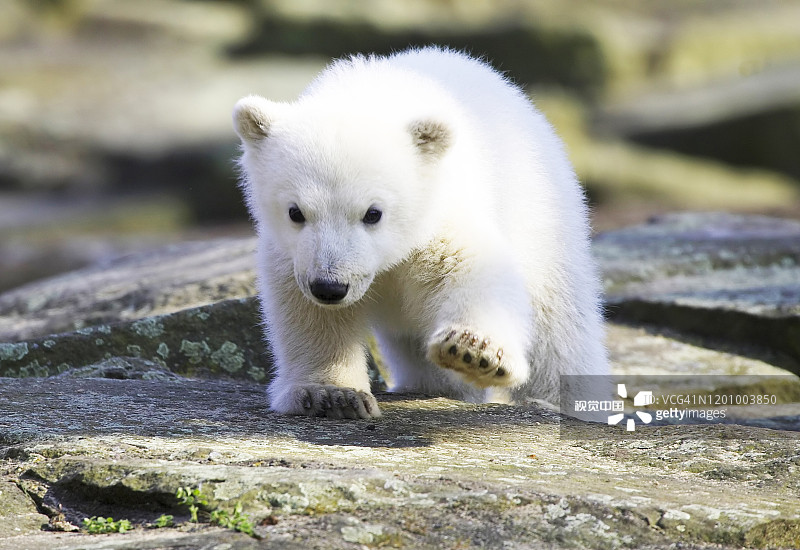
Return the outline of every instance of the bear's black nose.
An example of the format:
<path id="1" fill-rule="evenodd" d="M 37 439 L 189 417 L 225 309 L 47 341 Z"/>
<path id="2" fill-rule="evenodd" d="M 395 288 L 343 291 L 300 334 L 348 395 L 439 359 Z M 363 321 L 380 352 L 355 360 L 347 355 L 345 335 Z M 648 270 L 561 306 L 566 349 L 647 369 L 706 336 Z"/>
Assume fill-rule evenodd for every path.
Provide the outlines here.
<path id="1" fill-rule="evenodd" d="M 349 285 L 330 280 L 322 279 L 318 279 L 310 282 L 310 290 L 314 297 L 323 303 L 330 304 L 334 304 L 340 302 L 347 294 L 349 289 Z"/>

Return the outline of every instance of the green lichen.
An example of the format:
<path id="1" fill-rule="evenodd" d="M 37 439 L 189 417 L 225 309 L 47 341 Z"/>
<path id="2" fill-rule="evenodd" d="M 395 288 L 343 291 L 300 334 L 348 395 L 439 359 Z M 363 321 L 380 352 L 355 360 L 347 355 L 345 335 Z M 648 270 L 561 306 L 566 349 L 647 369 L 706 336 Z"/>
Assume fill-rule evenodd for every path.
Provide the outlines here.
<path id="1" fill-rule="evenodd" d="M 218 350 L 211 354 L 211 360 L 217 364 L 223 369 L 230 373 L 235 373 L 242 369 L 245 362 L 244 354 L 241 352 L 236 344 L 230 341 L 225 341 Z"/>
<path id="2" fill-rule="evenodd" d="M 396 546 L 403 543 L 397 532 L 390 534 L 385 532 L 385 527 L 379 524 L 369 524 L 355 521 L 350 525 L 346 525 L 340 528 L 341 535 L 344 541 L 370 546 Z"/>
<path id="3" fill-rule="evenodd" d="M 273 508 L 287 514 L 298 513 L 308 513 L 311 508 L 316 508 L 321 504 L 318 502 L 312 502 L 308 497 L 299 495 L 293 495 L 289 493 L 270 492 L 259 495 L 259 499 L 267 503 Z M 323 506 L 321 512 L 326 513 L 337 511 L 337 506 Z"/>
<path id="4" fill-rule="evenodd" d="M 249 368 L 247 372 L 250 377 L 255 381 L 261 383 L 267 378 L 267 374 L 264 369 L 254 365 Z"/>
<path id="5" fill-rule="evenodd" d="M 263 382 L 268 380 L 272 358 L 270 352 L 264 348 L 261 332 L 257 327 L 257 302 L 253 299 L 227 301 L 137 321 L 83 328 L 74 332 L 48 336 L 42 339 L 18 343 L 0 344 L 0 376 L 50 376 L 65 368 L 56 366 L 66 364 L 72 369 L 117 357 L 134 357 L 147 359 L 178 374 L 200 377 L 222 375 Z M 159 337 L 151 337 L 162 331 Z"/>
<path id="6" fill-rule="evenodd" d="M 192 313 L 193 316 L 201 320 L 201 321 L 205 321 L 209 319 L 209 313 L 208 313 L 204 311 L 196 311 Z"/>
<path id="7" fill-rule="evenodd" d="M 16 361 L 20 360 L 26 356 L 29 350 L 28 345 L 25 341 L 20 343 L 4 343 L 0 344 L 0 361 Z"/>
<path id="8" fill-rule="evenodd" d="M 168 345 L 164 342 L 161 342 L 158 347 L 156 352 L 161 358 L 166 359 L 168 358 L 169 354 L 169 349 Z"/>
<path id="9" fill-rule="evenodd" d="M 41 365 L 37 359 L 26 365 L 19 368 L 19 377 L 31 377 L 29 376 L 44 377 L 49 376 L 49 369 L 45 366 Z"/>
<path id="10" fill-rule="evenodd" d="M 189 363 L 195 365 L 200 363 L 211 354 L 211 349 L 206 341 L 195 342 L 184 339 L 181 343 L 180 352 L 184 354 L 188 359 Z"/>
<path id="11" fill-rule="evenodd" d="M 131 325 L 131 329 L 137 334 L 149 338 L 156 338 L 160 336 L 164 333 L 164 326 L 157 317 L 149 317 L 133 322 Z"/>

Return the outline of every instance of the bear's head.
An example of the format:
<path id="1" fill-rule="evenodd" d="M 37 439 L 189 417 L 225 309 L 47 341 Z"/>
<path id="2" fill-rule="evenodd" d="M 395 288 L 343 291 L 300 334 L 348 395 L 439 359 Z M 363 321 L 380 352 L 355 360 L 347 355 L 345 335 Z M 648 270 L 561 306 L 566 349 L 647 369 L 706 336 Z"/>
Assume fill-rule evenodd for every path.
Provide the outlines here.
<path id="1" fill-rule="evenodd" d="M 329 102 L 299 101 L 295 103 L 276 103 L 257 96 L 248 96 L 237 103 L 233 115 L 235 129 L 242 142 L 242 183 L 249 209 L 269 250 L 270 261 L 292 265 L 294 278 L 305 296 L 317 304 L 329 306 L 349 306 L 364 297 L 376 275 L 395 266 L 429 238 L 436 222 L 437 172 L 453 142 L 450 126 L 435 118 L 384 110 L 364 109 L 359 106 L 333 109 Z"/>

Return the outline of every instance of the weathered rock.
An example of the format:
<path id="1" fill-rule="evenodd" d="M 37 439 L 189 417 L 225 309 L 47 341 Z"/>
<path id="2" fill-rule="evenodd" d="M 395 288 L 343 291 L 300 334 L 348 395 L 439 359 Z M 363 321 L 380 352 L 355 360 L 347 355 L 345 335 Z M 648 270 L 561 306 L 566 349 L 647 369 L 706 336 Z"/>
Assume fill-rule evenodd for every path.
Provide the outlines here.
<path id="1" fill-rule="evenodd" d="M 767 169 L 784 173 L 797 181 L 800 177 L 800 164 L 791 145 L 795 139 L 800 112 L 800 90 L 797 85 L 800 75 L 800 65 L 796 64 L 743 78 L 740 74 L 711 85 L 678 93 L 674 90 L 638 98 L 608 109 L 599 119 L 597 126 L 602 132 L 658 149 L 667 149 L 690 155 L 709 157 L 731 165 Z M 758 136 L 756 143 L 752 136 Z"/>
<path id="2" fill-rule="evenodd" d="M 254 276 L 254 238 L 181 243 L 81 270 L 16 289 L 0 295 L 0 341 L 20 341 L 123 320 L 134 320 L 214 303 L 226 299 L 250 297 L 255 294 Z"/>
<path id="3" fill-rule="evenodd" d="M 90 515 L 108 515 L 142 524 L 168 512 L 184 522 L 189 514 L 173 495 L 179 486 L 201 487 L 210 500 L 206 508 L 232 510 L 237 501 L 253 521 L 264 548 L 320 547 L 349 549 L 353 543 L 428 548 L 482 547 L 491 548 L 666 548 L 679 542 L 690 548 L 716 543 L 716 548 L 793 546 L 800 504 L 795 435 L 765 439 L 763 429 L 726 426 L 643 428 L 638 437 L 581 442 L 559 438 L 558 415 L 540 409 L 466 403 L 410 396 L 379 396 L 385 417 L 375 421 L 353 422 L 276 416 L 265 409 L 263 390 L 250 384 L 205 381 L 79 380 L 3 380 L 0 386 L 0 436 L 4 479 L 15 480 L 42 511 L 73 524 Z M 130 548 L 173 547 L 219 539 L 217 532 L 154 531 L 94 538 L 79 534 L 33 535 L 30 527 L 18 537 L 0 534 L 0 548 L 17 548 L 31 540 L 41 548 L 103 548 L 107 541 Z M 253 542 L 233 537 L 237 549 Z M 68 407 L 42 406 L 53 403 L 70 403 Z"/>
<path id="4" fill-rule="evenodd" d="M 0 296 L 0 325 L 8 342 L 0 344 L 0 376 L 48 376 L 116 358 L 132 357 L 185 376 L 223 376 L 266 382 L 271 364 L 270 356 L 262 344 L 257 307 L 253 299 L 223 300 L 254 294 L 253 239 L 223 240 L 177 245 L 31 285 Z M 735 352 L 741 352 L 743 344 L 769 345 L 774 354 L 761 357 L 776 365 L 792 368 L 798 303 L 798 265 L 800 224 L 783 220 L 715 214 L 684 214 L 663 217 L 649 224 L 600 235 L 594 245 L 605 274 L 609 311 L 615 318 L 711 336 Z M 617 373 L 708 374 L 777 374 L 783 372 L 769 364 L 741 357 L 739 353 L 723 355 L 658 336 L 610 325 L 610 345 Z M 49 333 L 79 328 L 58 336 Z M 774 357 L 776 349 L 787 357 Z M 729 319 L 745 319 L 732 325 Z"/>
<path id="5" fill-rule="evenodd" d="M 0 374 L 29 378 L 0 378 L 0 486 L 8 497 L 0 517 L 12 530 L 0 530 L 0 548 L 211 548 L 223 542 L 234 548 L 349 548 L 355 545 L 415 547 L 668 548 L 797 547 L 800 511 L 797 442 L 798 423 L 798 379 L 780 384 L 781 403 L 758 410 L 735 409 L 738 425 L 642 426 L 624 438 L 610 427 L 587 425 L 535 407 L 475 405 L 417 396 L 379 394 L 385 417 L 364 423 L 277 416 L 269 412 L 263 383 L 269 379 L 270 356 L 262 344 L 257 305 L 252 293 L 252 239 L 199 243 L 121 260 L 103 269 L 87 270 L 0 296 L 7 329 L 43 333 L 0 344 Z M 797 225 L 789 221 L 719 215 L 681 215 L 598 237 L 594 247 L 604 268 L 611 308 L 620 319 L 648 319 L 650 326 L 609 325 L 609 345 L 615 374 L 672 374 L 700 382 L 688 375 L 785 375 L 768 356 L 744 357 L 742 342 L 763 343 L 724 324 L 729 311 L 755 318 L 796 319 Z M 184 523 L 189 511 L 174 497 L 178 486 L 202 487 L 210 500 L 206 508 L 232 511 L 239 501 L 261 540 L 207 526 L 152 530 L 98 537 L 80 533 L 41 533 L 42 522 L 63 530 L 94 514 L 129 520 L 141 526 L 168 512 Z M 779 283 L 784 301 L 725 300 L 708 289 L 747 289 L 753 278 L 762 285 Z M 674 330 L 689 330 L 699 298 L 711 320 L 705 331 L 727 347 L 724 352 L 708 349 L 708 339 L 677 341 Z M 45 334 L 47 326 L 83 327 L 63 334 Z M 684 316 L 660 317 L 663 304 L 678 309 Z M 137 307 L 121 307 L 120 297 L 137 298 Z"/>
<path id="6" fill-rule="evenodd" d="M 76 377 L 91 375 L 109 377 L 160 376 L 163 369 L 185 376 L 245 379 L 263 383 L 269 380 L 273 357 L 264 343 L 257 301 L 254 295 L 254 239 L 246 238 L 177 244 L 33 284 L 0 295 L 0 341 L 0 377 L 52 376 L 57 375 Z M 374 388 L 384 389 L 385 385 L 371 356 L 367 359 Z"/>
<path id="7" fill-rule="evenodd" d="M 0 191 L 0 292 L 21 286 L 32 281 L 54 276 L 100 263 L 107 263 L 109 259 L 160 247 L 168 243 L 187 240 L 185 226 L 189 218 L 188 208 L 178 200 L 162 196 L 117 198 L 111 197 L 77 199 L 39 194 L 5 193 Z"/>
<path id="8" fill-rule="evenodd" d="M 764 360 L 745 356 L 733 351 L 738 346 L 729 346 L 728 351 L 713 350 L 703 346 L 702 341 L 686 342 L 687 336 L 655 326 L 636 327 L 607 323 L 607 341 L 612 365 L 613 383 L 625 383 L 663 395 L 677 395 L 696 394 L 704 397 L 710 403 L 725 404 L 726 414 L 726 419 L 714 422 L 732 422 L 783 430 L 800 430 L 800 379 L 786 371 Z M 730 406 L 732 402 L 750 395 L 774 396 L 774 403 L 746 406 Z M 656 405 L 655 409 L 665 409 L 677 403 Z M 707 408 L 695 405 L 694 409 Z"/>
<path id="9" fill-rule="evenodd" d="M 45 515 L 40 513 L 32 500 L 10 479 L 2 478 L 0 482 L 0 546 L 4 539 L 39 531 L 43 525 L 47 525 L 49 518 Z"/>
<path id="10" fill-rule="evenodd" d="M 692 214 L 686 213 L 660 217 L 645 225 L 607 233 L 596 237 L 595 248 L 604 272 L 608 310 L 612 317 L 674 328 L 740 345 L 753 345 L 776 352 L 779 365 L 800 373 L 800 223 L 770 218 L 724 214 Z"/>
<path id="11" fill-rule="evenodd" d="M 186 309 L 175 313 L 148 317 L 130 322 L 97 325 L 69 333 L 13 343 L 0 343 L 0 376 L 20 377 L 61 375 L 76 376 L 75 369 L 84 368 L 108 376 L 129 378 L 128 372 L 141 371 L 142 362 L 147 366 L 144 370 L 158 372 L 161 367 L 175 373 L 197 377 L 222 377 L 243 378 L 261 382 L 267 380 L 272 358 L 264 345 L 259 325 L 258 307 L 255 298 L 244 298 L 237 300 L 228 300 L 197 308 Z"/>

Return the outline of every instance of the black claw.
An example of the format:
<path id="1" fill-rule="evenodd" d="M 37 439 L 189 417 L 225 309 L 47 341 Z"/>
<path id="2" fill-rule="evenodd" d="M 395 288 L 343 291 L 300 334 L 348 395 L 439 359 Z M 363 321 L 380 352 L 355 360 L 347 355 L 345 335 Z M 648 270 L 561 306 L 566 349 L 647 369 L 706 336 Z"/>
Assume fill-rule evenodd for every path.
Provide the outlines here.
<path id="1" fill-rule="evenodd" d="M 479 363 L 480 367 L 485 369 L 486 368 L 489 366 L 489 363 L 487 359 L 485 358 L 481 358 Z"/>
<path id="2" fill-rule="evenodd" d="M 448 341 L 454 337 L 457 331 L 455 330 L 451 330 L 447 335 L 445 339 L 445 341 Z"/>
<path id="3" fill-rule="evenodd" d="M 375 416 L 377 411 L 379 411 L 379 409 L 376 403 L 371 399 L 365 399 L 365 407 L 368 412 L 370 415 Z"/>
<path id="4" fill-rule="evenodd" d="M 495 376 L 500 377 L 505 375 L 506 373 L 505 369 L 501 367 L 499 367 L 495 373 Z"/>
<path id="5" fill-rule="evenodd" d="M 458 354 L 458 350 L 456 345 L 452 345 L 448 350 L 448 352 L 449 354 L 454 356 Z"/>
<path id="6" fill-rule="evenodd" d="M 302 390 L 303 392 L 302 404 L 303 408 L 307 410 L 312 408 L 312 400 L 310 395 L 308 391 L 306 390 Z"/>
<path id="7" fill-rule="evenodd" d="M 472 359 L 472 358 L 471 354 L 467 352 L 463 356 L 463 361 L 466 363 L 471 363 Z"/>

